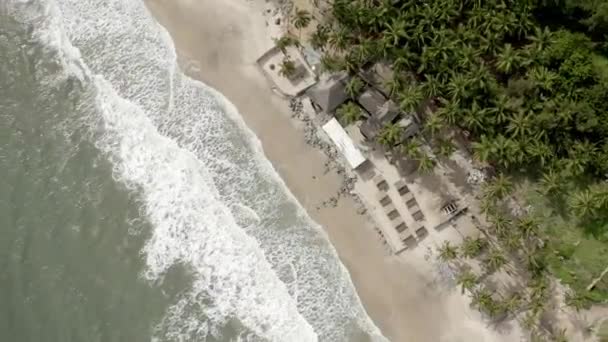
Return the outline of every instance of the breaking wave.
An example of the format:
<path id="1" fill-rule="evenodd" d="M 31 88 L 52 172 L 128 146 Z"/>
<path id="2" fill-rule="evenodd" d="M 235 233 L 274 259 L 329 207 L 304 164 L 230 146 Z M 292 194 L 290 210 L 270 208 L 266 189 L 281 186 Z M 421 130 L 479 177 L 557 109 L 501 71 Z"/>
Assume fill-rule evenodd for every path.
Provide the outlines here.
<path id="1" fill-rule="evenodd" d="M 90 136 L 96 147 L 113 163 L 115 179 L 137 193 L 142 205 L 142 215 L 151 223 L 152 231 L 142 252 L 147 266 L 142 276 L 153 284 L 160 284 L 173 266 L 184 266 L 192 276 L 192 281 L 168 310 L 154 333 L 161 340 L 199 340 L 229 338 L 251 341 L 348 341 L 364 332 L 377 339 L 383 339 L 361 306 L 346 270 L 321 229 L 310 219 L 285 186 L 263 154 L 260 143 L 246 127 L 233 105 L 212 89 L 183 75 L 177 66 L 175 50 L 167 32 L 152 19 L 141 1 L 109 1 L 103 6 L 92 0 L 59 0 L 55 2 L 14 2 L 20 20 L 34 26 L 34 36 L 46 44 L 62 73 L 44 81 L 50 84 L 69 81 L 77 83 L 82 95 L 77 111 L 90 128 Z"/>

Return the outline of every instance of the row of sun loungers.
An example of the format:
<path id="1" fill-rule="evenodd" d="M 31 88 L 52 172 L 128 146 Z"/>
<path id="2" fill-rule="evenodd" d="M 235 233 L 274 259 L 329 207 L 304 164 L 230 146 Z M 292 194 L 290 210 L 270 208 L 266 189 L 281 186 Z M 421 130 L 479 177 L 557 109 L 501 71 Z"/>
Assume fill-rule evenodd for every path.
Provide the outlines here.
<path id="1" fill-rule="evenodd" d="M 400 240 L 407 246 L 415 245 L 417 236 L 419 239 L 424 238 L 428 233 L 425 227 L 421 225 L 412 233 L 396 208 L 391 198 L 387 192 L 389 188 L 388 184 L 381 175 L 376 175 L 373 179 L 375 185 L 379 191 L 377 196 L 379 202 L 392 225 L 399 235 Z M 394 185 L 402 200 L 406 205 L 415 222 L 424 222 L 424 216 L 417 203 L 413 193 L 409 189 L 404 180 L 398 180 Z"/>

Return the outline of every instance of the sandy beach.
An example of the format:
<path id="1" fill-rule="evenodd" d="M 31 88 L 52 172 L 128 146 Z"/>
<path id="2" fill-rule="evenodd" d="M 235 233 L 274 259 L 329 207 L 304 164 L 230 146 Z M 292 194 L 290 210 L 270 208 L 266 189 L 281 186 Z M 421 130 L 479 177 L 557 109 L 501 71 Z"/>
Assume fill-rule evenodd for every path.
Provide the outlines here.
<path id="1" fill-rule="evenodd" d="M 318 207 L 323 202 L 337 193 L 342 183 L 342 177 L 334 172 L 325 173 L 326 156 L 306 144 L 303 130 L 298 128 L 298 122 L 290 117 L 289 103 L 272 92 L 269 84 L 256 67 L 255 60 L 272 45 L 270 31 L 276 25 L 269 17 L 269 3 L 264 1 L 228 0 L 148 0 L 147 5 L 158 20 L 170 33 L 175 43 L 182 67 L 187 74 L 217 89 L 236 105 L 247 124 L 261 140 L 265 153 L 293 193 L 317 223 L 323 226 L 342 261 L 348 269 L 362 302 L 370 316 L 386 337 L 393 341 L 516 341 L 508 331 L 500 334 L 488 327 L 468 305 L 468 300 L 458 289 L 441 285 L 431 263 L 424 261 L 424 250 L 408 255 L 409 259 L 390 255 L 382 245 L 367 218 L 357 213 L 357 204 L 351 197 L 342 197 L 336 207 Z"/>

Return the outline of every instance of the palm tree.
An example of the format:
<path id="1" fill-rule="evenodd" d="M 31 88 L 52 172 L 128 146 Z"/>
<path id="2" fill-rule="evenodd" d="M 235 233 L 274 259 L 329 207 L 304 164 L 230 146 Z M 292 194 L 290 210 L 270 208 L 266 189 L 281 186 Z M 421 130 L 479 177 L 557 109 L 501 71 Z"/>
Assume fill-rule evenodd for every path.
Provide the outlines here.
<path id="1" fill-rule="evenodd" d="M 312 18 L 309 11 L 302 9 L 300 9 L 296 8 L 292 20 L 293 18 L 293 23 L 294 27 L 298 29 L 300 31 L 304 28 L 306 28 L 310 23 L 312 19 Z"/>
<path id="2" fill-rule="evenodd" d="M 288 78 L 294 75 L 296 71 L 296 66 L 294 62 L 288 57 L 285 57 L 282 62 L 280 66 L 279 74 L 283 76 Z"/>
<path id="3" fill-rule="evenodd" d="M 427 119 L 423 128 L 423 130 L 429 134 L 430 136 L 434 136 L 442 130 L 445 126 L 444 121 L 442 117 L 435 113 L 430 113 L 427 117 Z"/>
<path id="4" fill-rule="evenodd" d="M 504 255 L 499 249 L 494 248 L 489 251 L 487 258 L 484 261 L 488 271 L 493 272 L 499 270 L 502 266 L 506 264 L 507 261 Z"/>
<path id="5" fill-rule="evenodd" d="M 320 63 L 321 61 L 321 68 L 325 71 L 331 72 L 335 72 L 343 69 L 343 61 L 338 57 L 334 55 L 326 54 L 324 54 L 321 58 Z"/>
<path id="6" fill-rule="evenodd" d="M 404 38 L 408 38 L 406 31 L 406 23 L 399 18 L 392 19 L 391 23 L 385 23 L 386 29 L 382 32 L 384 32 L 386 38 L 390 45 L 394 47 L 399 45 L 400 40 Z"/>
<path id="7" fill-rule="evenodd" d="M 451 96 L 452 100 L 459 101 L 465 99 L 469 96 L 469 81 L 463 74 L 457 73 L 453 74 L 447 86 L 447 93 Z"/>
<path id="8" fill-rule="evenodd" d="M 493 107 L 489 109 L 489 113 L 494 115 L 493 120 L 495 123 L 502 124 L 508 121 L 511 104 L 510 100 L 508 96 L 504 94 L 500 94 L 492 100 Z"/>
<path id="9" fill-rule="evenodd" d="M 531 48 L 537 52 L 540 52 L 546 49 L 550 45 L 553 40 L 553 35 L 551 31 L 546 27 L 542 29 L 538 27 L 535 30 L 534 35 L 527 38 L 533 43 Z"/>
<path id="10" fill-rule="evenodd" d="M 575 193 L 570 199 L 569 204 L 570 208 L 574 215 L 580 219 L 583 219 L 595 216 L 598 208 L 596 199 L 592 192 L 588 189 Z"/>
<path id="11" fill-rule="evenodd" d="M 278 48 L 285 54 L 288 47 L 291 46 L 296 46 L 299 44 L 298 40 L 294 37 L 288 34 L 285 35 L 280 38 L 276 39 L 275 40 L 275 46 Z"/>
<path id="12" fill-rule="evenodd" d="M 538 235 L 539 229 L 539 224 L 536 219 L 531 216 L 523 216 L 517 223 L 517 227 L 522 234 L 522 236 L 526 239 L 533 237 Z"/>
<path id="13" fill-rule="evenodd" d="M 421 155 L 417 160 L 418 162 L 418 166 L 417 171 L 423 173 L 427 173 L 433 170 L 434 167 L 436 163 L 435 160 L 426 154 Z"/>
<path id="14" fill-rule="evenodd" d="M 510 194 L 513 189 L 513 184 L 510 178 L 501 173 L 490 183 L 485 186 L 484 191 L 484 196 L 500 200 L 509 194 Z"/>
<path id="15" fill-rule="evenodd" d="M 344 104 L 337 109 L 336 113 L 343 123 L 346 126 L 359 120 L 364 116 L 361 109 L 358 105 L 353 102 L 349 102 Z"/>
<path id="16" fill-rule="evenodd" d="M 519 251 L 522 247 L 521 237 L 518 231 L 508 231 L 500 237 L 501 239 L 501 243 L 509 252 L 513 253 Z"/>
<path id="17" fill-rule="evenodd" d="M 428 98 L 434 98 L 442 95 L 442 84 L 439 78 L 440 77 L 436 75 L 432 75 L 424 74 L 425 80 L 422 85 L 423 95 Z"/>
<path id="18" fill-rule="evenodd" d="M 532 117 L 528 115 L 523 112 L 524 111 L 520 111 L 514 115 L 509 119 L 509 123 L 507 127 L 506 131 L 510 133 L 513 138 L 522 137 L 527 136 L 530 132 L 530 123 L 531 125 L 529 118 Z"/>
<path id="19" fill-rule="evenodd" d="M 315 32 L 310 36 L 310 40 L 309 41 L 311 45 L 314 49 L 318 49 L 322 50 L 328 42 L 329 40 L 329 33 L 330 31 L 328 26 L 324 25 L 318 25 Z"/>
<path id="20" fill-rule="evenodd" d="M 424 99 L 423 93 L 420 87 L 416 85 L 410 84 L 399 94 L 400 102 L 400 107 L 404 112 L 409 113 L 416 112 L 420 104 Z"/>
<path id="21" fill-rule="evenodd" d="M 516 293 L 512 293 L 508 298 L 503 301 L 502 306 L 506 312 L 515 313 L 520 307 L 522 302 L 522 298 L 520 294 Z"/>
<path id="22" fill-rule="evenodd" d="M 388 123 L 390 124 L 385 125 L 378 137 L 378 141 L 383 145 L 389 148 L 391 148 L 401 141 L 402 135 L 402 127 L 396 124 Z"/>
<path id="23" fill-rule="evenodd" d="M 512 227 L 512 222 L 502 214 L 495 212 L 494 214 L 489 217 L 489 221 L 493 224 L 493 228 L 496 234 L 500 237 L 505 237 L 510 231 L 511 225 Z"/>
<path id="24" fill-rule="evenodd" d="M 510 74 L 513 70 L 517 68 L 519 64 L 519 56 L 517 52 L 513 48 L 510 44 L 506 44 L 501 51 L 497 56 L 496 68 L 500 71 L 506 74 Z"/>
<path id="25" fill-rule="evenodd" d="M 407 157 L 413 159 L 418 159 L 420 158 L 422 153 L 421 150 L 421 145 L 420 140 L 412 138 L 414 139 L 409 139 L 406 143 L 401 146 L 401 152 Z"/>
<path id="26" fill-rule="evenodd" d="M 385 89 L 387 89 L 389 98 L 394 98 L 394 95 L 398 93 L 402 89 L 404 81 L 399 74 L 395 73 L 394 73 L 392 78 L 386 80 L 383 85 Z"/>
<path id="27" fill-rule="evenodd" d="M 465 110 L 463 120 L 464 125 L 470 130 L 474 132 L 479 132 L 484 130 L 485 124 L 485 119 L 487 110 L 480 107 L 477 102 L 474 101 L 471 107 Z"/>
<path id="28" fill-rule="evenodd" d="M 487 241 L 481 238 L 477 238 L 465 237 L 462 244 L 460 248 L 461 249 L 461 253 L 464 257 L 471 258 L 478 256 L 485 247 L 487 245 Z"/>
<path id="29" fill-rule="evenodd" d="M 335 29 L 331 31 L 329 35 L 328 42 L 332 48 L 340 51 L 345 49 L 349 45 L 349 41 L 351 36 L 351 32 L 345 27 L 340 27 L 339 29 Z"/>
<path id="30" fill-rule="evenodd" d="M 478 308 L 482 311 L 491 316 L 494 316 L 500 313 L 501 308 L 492 296 L 490 291 L 484 288 L 478 290 L 473 292 L 472 299 L 472 304 Z"/>
<path id="31" fill-rule="evenodd" d="M 451 245 L 449 241 L 445 241 L 442 246 L 438 248 L 439 254 L 439 258 L 444 262 L 448 262 L 457 258 L 458 257 L 458 253 L 457 248 Z"/>
<path id="32" fill-rule="evenodd" d="M 440 102 L 442 102 L 442 106 L 436 111 L 436 115 L 442 118 L 447 124 L 451 125 L 455 125 L 459 119 L 459 115 L 462 110 L 460 109 L 460 105 L 459 101 L 450 101 L 444 100 Z"/>
<path id="33" fill-rule="evenodd" d="M 472 291 L 474 288 L 478 283 L 478 278 L 470 269 L 466 269 L 458 274 L 456 278 L 456 283 L 461 286 L 461 290 L 464 295 L 465 290 Z"/>
<path id="34" fill-rule="evenodd" d="M 447 139 L 439 138 L 437 140 L 437 145 L 435 149 L 434 150 L 437 155 L 441 157 L 448 158 L 452 155 L 456 149 L 455 145 L 453 144 L 451 140 Z"/>
<path id="35" fill-rule="evenodd" d="M 356 99 L 363 89 L 365 85 L 363 81 L 362 81 L 360 77 L 354 76 L 347 83 L 345 89 L 346 94 L 352 99 Z"/>

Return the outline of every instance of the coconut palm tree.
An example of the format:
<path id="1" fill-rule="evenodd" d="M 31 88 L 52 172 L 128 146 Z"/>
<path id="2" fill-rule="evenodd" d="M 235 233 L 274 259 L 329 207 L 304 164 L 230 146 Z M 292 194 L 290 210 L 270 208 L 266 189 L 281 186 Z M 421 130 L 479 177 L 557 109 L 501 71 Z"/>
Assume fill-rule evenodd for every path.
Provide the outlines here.
<path id="1" fill-rule="evenodd" d="M 478 103 L 475 100 L 472 104 L 472 106 L 464 111 L 463 123 L 466 128 L 474 132 L 478 132 L 483 131 L 486 123 L 486 115 L 488 110 L 480 107 Z"/>
<path id="2" fill-rule="evenodd" d="M 534 32 L 534 35 L 527 37 L 529 41 L 533 44 L 530 47 L 532 51 L 540 52 L 544 50 L 552 43 L 553 39 L 553 34 L 548 27 L 544 27 L 544 29 L 537 27 Z"/>
<path id="3" fill-rule="evenodd" d="M 456 282 L 460 287 L 461 285 L 461 291 L 464 295 L 465 290 L 470 291 L 472 291 L 478 283 L 478 278 L 470 269 L 466 269 L 458 274 L 456 278 Z"/>
<path id="4" fill-rule="evenodd" d="M 506 130 L 514 138 L 524 137 L 530 134 L 531 124 L 530 119 L 530 115 L 526 114 L 522 111 L 518 111 L 520 112 L 514 114 L 509 120 Z"/>
<path id="5" fill-rule="evenodd" d="M 518 293 L 513 293 L 506 299 L 502 302 L 502 306 L 504 310 L 504 311 L 508 312 L 513 313 L 520 309 L 522 302 L 522 298 L 520 294 Z"/>
<path id="6" fill-rule="evenodd" d="M 418 166 L 417 170 L 422 173 L 427 173 L 433 170 L 434 167 L 436 163 L 435 160 L 426 154 L 422 154 L 417 160 L 418 162 Z"/>
<path id="7" fill-rule="evenodd" d="M 518 54 L 514 48 L 509 44 L 505 44 L 505 45 L 497 56 L 496 68 L 500 71 L 506 74 L 510 74 L 512 71 L 518 67 L 520 58 Z"/>
<path id="8" fill-rule="evenodd" d="M 451 140 L 447 139 L 439 138 L 437 140 L 437 145 L 434 151 L 438 156 L 446 158 L 449 158 L 456 149 L 455 145 L 453 144 Z"/>
<path id="9" fill-rule="evenodd" d="M 341 120 L 344 125 L 348 125 L 355 122 L 359 120 L 363 117 L 362 109 L 358 105 L 353 102 L 349 102 L 344 104 L 337 109 L 336 114 Z"/>
<path id="10" fill-rule="evenodd" d="M 323 50 L 329 40 L 329 36 L 330 30 L 328 26 L 324 25 L 318 25 L 315 31 L 310 37 L 309 41 L 312 47 L 315 49 Z"/>
<path id="11" fill-rule="evenodd" d="M 420 158 L 422 153 L 421 148 L 421 142 L 417 139 L 413 138 L 411 139 L 410 139 L 405 143 L 401 146 L 401 152 L 407 157 L 413 159 L 418 159 Z"/>
<path id="12" fill-rule="evenodd" d="M 294 27 L 298 29 L 300 31 L 304 28 L 306 28 L 310 23 L 312 19 L 310 12 L 306 10 L 296 8 L 294 14 L 292 18 Z"/>
<path id="13" fill-rule="evenodd" d="M 381 131 L 378 137 L 379 143 L 389 148 L 392 148 L 401 141 L 403 131 L 402 127 L 396 124 L 388 123 L 390 124 L 385 125 Z"/>
<path id="14" fill-rule="evenodd" d="M 434 98 L 442 95 L 442 90 L 443 86 L 442 83 L 437 75 L 432 75 L 424 74 L 425 79 L 422 85 L 422 91 L 425 97 L 430 98 Z"/>
<path id="15" fill-rule="evenodd" d="M 478 290 L 473 292 L 472 299 L 472 304 L 480 310 L 493 317 L 500 313 L 501 308 L 499 304 L 494 300 L 490 291 L 484 288 Z"/>
<path id="16" fill-rule="evenodd" d="M 512 222 L 502 214 L 496 212 L 489 216 L 489 221 L 493 224 L 493 228 L 496 234 L 500 237 L 505 237 L 511 231 Z"/>
<path id="17" fill-rule="evenodd" d="M 416 112 L 419 106 L 424 99 L 424 96 L 422 90 L 418 85 L 411 84 L 406 87 L 403 90 L 399 95 L 400 101 L 400 107 L 404 112 L 409 113 Z"/>
<path id="18" fill-rule="evenodd" d="M 501 200 L 512 192 L 513 188 L 513 184 L 509 177 L 501 173 L 490 183 L 487 184 L 484 188 L 484 196 Z"/>
<path id="19" fill-rule="evenodd" d="M 522 236 L 526 239 L 533 237 L 538 235 L 540 229 L 539 224 L 536 219 L 531 216 L 524 216 L 518 220 L 517 225 L 518 230 L 522 233 Z"/>
<path id="20" fill-rule="evenodd" d="M 569 204 L 570 208 L 574 215 L 580 219 L 583 219 L 595 216 L 597 212 L 597 201 L 595 197 L 592 192 L 588 189 L 575 193 L 570 199 Z"/>
<path id="21" fill-rule="evenodd" d="M 346 94 L 352 99 L 353 99 L 357 98 L 362 91 L 365 85 L 361 78 L 357 76 L 353 76 L 347 83 L 345 89 Z"/>
<path id="22" fill-rule="evenodd" d="M 487 241 L 481 238 L 477 238 L 465 237 L 461 246 L 460 245 L 461 253 L 464 257 L 473 258 L 479 255 L 483 249 L 487 246 Z"/>
<path id="23" fill-rule="evenodd" d="M 394 18 L 396 19 L 392 19 L 390 23 L 385 23 L 385 28 L 384 32 L 385 38 L 390 45 L 394 47 L 399 46 L 399 42 L 403 39 L 408 38 L 408 35 L 406 29 L 406 25 L 405 21 L 404 21 L 399 18 Z"/>
<path id="24" fill-rule="evenodd" d="M 488 271 L 493 272 L 498 270 L 504 265 L 508 262 L 507 261 L 503 253 L 499 249 L 493 248 L 489 251 L 489 252 L 487 256 L 484 260 L 486 266 L 488 270 Z"/>
<path id="25" fill-rule="evenodd" d="M 279 74 L 283 76 L 288 78 L 294 75 L 296 71 L 296 66 L 294 62 L 289 57 L 285 57 L 282 62 L 280 66 Z"/>
<path id="26" fill-rule="evenodd" d="M 284 54 L 286 54 L 287 48 L 290 46 L 295 46 L 299 45 L 299 44 L 298 40 L 294 37 L 288 34 L 285 35 L 277 39 L 275 39 L 275 46 L 281 50 Z"/>
<path id="27" fill-rule="evenodd" d="M 351 37 L 351 33 L 348 29 L 344 27 L 340 27 L 339 29 L 335 29 L 331 31 L 329 35 L 328 42 L 330 46 L 336 50 L 341 51 L 345 49 L 349 45 Z"/>
<path id="28" fill-rule="evenodd" d="M 453 260 L 457 258 L 458 256 L 458 251 L 456 247 L 451 245 L 449 241 L 445 241 L 438 249 L 439 255 L 439 259 L 444 262 L 448 262 Z"/>
<path id="29" fill-rule="evenodd" d="M 431 136 L 434 136 L 442 130 L 445 126 L 444 119 L 439 115 L 435 113 L 430 113 L 427 117 L 427 119 L 423 128 L 423 130 Z"/>
<path id="30" fill-rule="evenodd" d="M 455 125 L 458 121 L 461 116 L 462 111 L 460 107 L 460 102 L 452 100 L 453 101 L 442 100 L 442 106 L 436 111 L 436 115 L 442 118 L 447 124 L 451 125 Z"/>
<path id="31" fill-rule="evenodd" d="M 325 54 L 320 58 L 321 66 L 322 70 L 325 71 L 330 72 L 334 72 L 339 71 L 344 69 L 343 65 L 343 61 L 341 58 L 334 55 L 329 54 Z"/>
<path id="32" fill-rule="evenodd" d="M 510 116 L 510 110 L 512 105 L 509 97 L 505 94 L 500 94 L 493 98 L 492 101 L 493 107 L 489 108 L 488 111 L 493 117 L 494 123 L 501 124 L 507 122 Z"/>
<path id="33" fill-rule="evenodd" d="M 469 89 L 469 81 L 464 74 L 457 73 L 453 74 L 450 80 L 447 85 L 447 93 L 451 98 L 452 100 L 461 101 L 469 97 L 470 94 Z"/>

